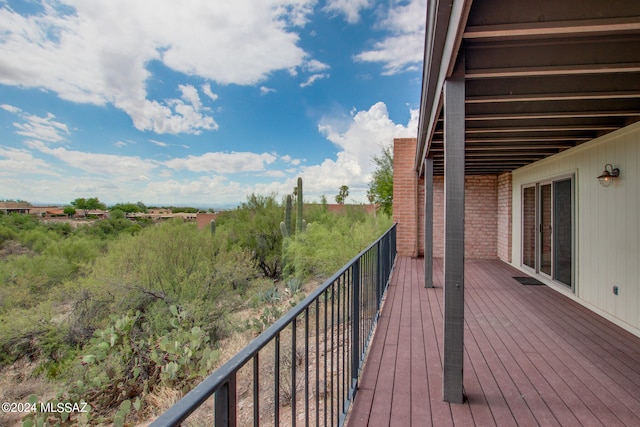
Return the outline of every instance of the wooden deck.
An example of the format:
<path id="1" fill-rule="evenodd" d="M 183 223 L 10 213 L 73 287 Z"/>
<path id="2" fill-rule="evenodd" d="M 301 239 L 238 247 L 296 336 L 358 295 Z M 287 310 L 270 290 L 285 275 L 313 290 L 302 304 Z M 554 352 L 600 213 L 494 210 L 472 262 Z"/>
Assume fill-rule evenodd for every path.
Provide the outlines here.
<path id="1" fill-rule="evenodd" d="M 546 286 L 522 285 L 512 277 L 524 275 L 501 261 L 469 260 L 465 263 L 465 346 L 464 387 L 467 400 L 465 404 L 450 404 L 442 401 L 442 343 L 443 317 L 442 260 L 434 260 L 434 289 L 423 288 L 423 259 L 398 258 L 381 316 L 363 372 L 358 391 L 348 419 L 348 426 L 537 426 L 640 426 L 640 338 L 627 332 Z"/>

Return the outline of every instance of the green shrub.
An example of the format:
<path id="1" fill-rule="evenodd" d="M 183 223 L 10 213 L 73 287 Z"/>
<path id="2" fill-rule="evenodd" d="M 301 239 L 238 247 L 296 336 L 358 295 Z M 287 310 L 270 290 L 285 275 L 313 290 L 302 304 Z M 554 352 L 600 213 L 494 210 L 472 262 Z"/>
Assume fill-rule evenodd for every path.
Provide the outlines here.
<path id="1" fill-rule="evenodd" d="M 76 272 L 80 266 L 90 264 L 101 255 L 106 249 L 106 243 L 85 237 L 72 237 L 60 241 L 53 245 L 50 245 L 44 252 L 49 255 L 65 259 L 74 269 Z"/>
<path id="2" fill-rule="evenodd" d="M 326 215 L 323 222 L 310 223 L 305 233 L 291 240 L 285 249 L 287 258 L 295 261 L 291 262 L 292 270 L 287 272 L 289 276 L 294 276 L 300 279 L 306 279 L 310 277 L 319 277 L 324 278 L 333 274 L 342 267 L 352 258 L 369 245 L 391 225 L 391 221 L 385 216 L 374 217 L 355 210 L 348 211 L 344 214 Z"/>
<path id="3" fill-rule="evenodd" d="M 16 231 L 11 227 L 7 225 L 0 223 L 0 247 L 2 247 L 2 244 L 6 241 L 16 239 L 17 235 Z"/>

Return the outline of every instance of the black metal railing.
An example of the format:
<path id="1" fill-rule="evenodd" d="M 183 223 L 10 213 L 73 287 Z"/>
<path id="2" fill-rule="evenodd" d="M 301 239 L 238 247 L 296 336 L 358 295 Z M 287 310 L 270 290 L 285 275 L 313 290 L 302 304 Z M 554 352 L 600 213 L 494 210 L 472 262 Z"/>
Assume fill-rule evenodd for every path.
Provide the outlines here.
<path id="1" fill-rule="evenodd" d="M 396 256 L 396 225 L 358 255 L 333 276 L 256 338 L 226 363 L 210 375 L 167 411 L 153 422 L 151 426 L 174 426 L 191 421 L 187 418 L 215 394 L 213 407 L 204 408 L 194 414 L 195 424 L 211 423 L 212 418 L 216 426 L 252 425 L 257 426 L 301 425 L 308 426 L 340 426 L 344 424 L 349 407 L 357 391 L 358 378 L 378 316 L 383 297 L 389 283 Z"/>

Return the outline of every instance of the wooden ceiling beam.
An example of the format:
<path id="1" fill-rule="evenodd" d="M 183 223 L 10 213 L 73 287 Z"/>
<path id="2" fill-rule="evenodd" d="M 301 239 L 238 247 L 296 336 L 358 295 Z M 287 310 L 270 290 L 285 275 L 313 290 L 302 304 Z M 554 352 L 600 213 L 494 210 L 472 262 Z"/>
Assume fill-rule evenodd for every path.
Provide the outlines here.
<path id="1" fill-rule="evenodd" d="M 466 121 L 483 121 L 506 120 L 530 120 L 553 119 L 564 118 L 568 119 L 585 118 L 620 117 L 629 117 L 640 116 L 640 110 L 602 110 L 598 111 L 574 111 L 552 112 L 526 113 L 520 114 L 516 111 L 511 114 L 486 114 L 466 115 Z"/>
<path id="2" fill-rule="evenodd" d="M 635 31 L 640 31 L 640 20 L 636 17 L 621 17 L 618 18 L 580 20 L 549 22 L 539 22 L 511 24 L 467 26 L 463 35 L 463 39 L 468 40 L 486 41 L 496 39 L 517 39 L 540 38 L 575 36 L 598 36 L 616 34 L 622 34 Z"/>
<path id="3" fill-rule="evenodd" d="M 510 133 L 517 134 L 521 133 L 556 132 L 585 132 L 612 131 L 618 129 L 620 126 L 606 125 L 600 125 L 595 124 L 591 125 L 559 125 L 515 127 L 498 127 L 476 128 L 466 128 L 466 134 L 506 133 Z M 443 129 L 437 129 L 434 133 L 434 135 L 443 135 Z"/>
<path id="4" fill-rule="evenodd" d="M 553 143 L 580 142 L 585 142 L 594 138 L 588 137 L 579 137 L 575 136 L 573 137 L 564 135 L 566 136 L 530 137 L 522 137 L 518 138 L 514 137 L 496 138 L 465 138 L 466 143 L 470 145 L 474 144 L 493 143 L 503 144 L 520 143 L 526 144 L 535 143 L 542 143 L 546 142 Z"/>
<path id="5" fill-rule="evenodd" d="M 477 96 L 467 97 L 465 101 L 468 104 L 498 103 L 521 102 L 537 102 L 560 101 L 598 100 L 607 99 L 629 99 L 640 98 L 640 91 L 610 91 L 608 92 L 574 92 L 550 94 L 545 93 L 529 94 L 520 94 L 516 95 L 510 94 L 499 94 L 488 96 Z"/>
<path id="6" fill-rule="evenodd" d="M 534 147 L 539 147 L 543 148 L 552 147 L 560 148 L 567 147 L 573 147 L 583 142 L 591 141 L 594 138 L 573 138 L 559 137 L 557 138 L 512 138 L 508 139 L 470 138 L 465 138 L 466 147 L 470 149 L 474 148 L 477 150 L 488 150 L 492 149 L 503 150 L 511 148 L 525 150 Z M 442 145 L 443 140 L 433 140 L 434 144 L 438 144 Z"/>
<path id="7" fill-rule="evenodd" d="M 583 64 L 571 65 L 552 66 L 518 67 L 482 69 L 466 69 L 465 78 L 470 79 L 488 79 L 501 78 L 524 77 L 555 76 L 585 75 L 596 74 L 640 73 L 640 63 L 636 62 L 628 63 Z"/>

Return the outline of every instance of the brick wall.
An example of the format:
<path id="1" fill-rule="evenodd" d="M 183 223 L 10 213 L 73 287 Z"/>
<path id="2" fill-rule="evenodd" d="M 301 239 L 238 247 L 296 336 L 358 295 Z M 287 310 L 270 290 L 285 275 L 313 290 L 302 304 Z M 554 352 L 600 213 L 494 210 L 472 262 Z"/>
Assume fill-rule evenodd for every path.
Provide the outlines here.
<path id="1" fill-rule="evenodd" d="M 497 176 L 491 175 L 483 175 L 481 176 L 466 176 L 465 181 L 465 258 L 497 258 L 498 208 Z"/>
<path id="2" fill-rule="evenodd" d="M 465 176 L 465 258 L 493 259 L 497 257 L 497 176 Z M 433 242 L 433 257 L 444 257 L 444 177 L 437 175 L 434 179 Z"/>
<path id="3" fill-rule="evenodd" d="M 414 165 L 416 145 L 417 140 L 414 138 L 402 138 L 394 140 L 394 146 L 393 150 L 394 160 L 393 219 L 397 224 L 397 249 L 400 256 L 417 256 L 417 237 L 418 233 L 417 220 L 416 216 L 420 214 L 417 211 L 417 174 L 414 169 Z"/>
<path id="4" fill-rule="evenodd" d="M 497 247 L 497 254 L 500 259 L 506 262 L 511 262 L 512 238 L 512 177 L 511 173 L 505 173 L 498 176 L 498 200 Z"/>
<path id="5" fill-rule="evenodd" d="M 210 227 L 210 223 L 211 221 L 216 219 L 219 213 L 198 213 L 196 218 L 196 222 L 198 229 L 202 229 L 206 227 Z"/>
<path id="6" fill-rule="evenodd" d="M 511 244 L 511 174 L 504 174 L 498 177 L 493 175 L 471 176 L 465 177 L 465 258 L 498 258 L 510 261 Z M 413 169 L 414 165 L 416 139 L 395 139 L 394 144 L 394 195 L 393 218 L 398 224 L 398 253 L 404 256 L 424 256 L 424 178 L 418 179 Z M 434 179 L 433 200 L 433 257 L 444 257 L 444 178 L 437 175 Z"/>

